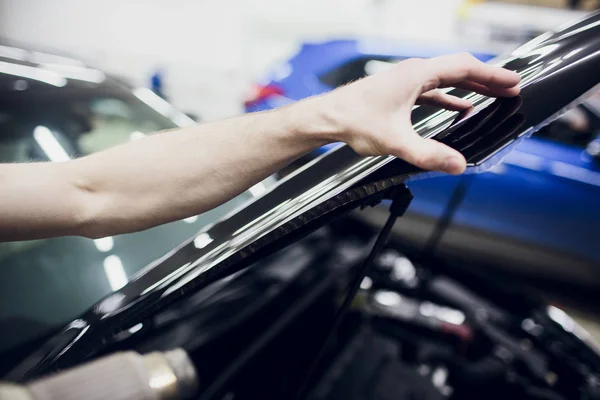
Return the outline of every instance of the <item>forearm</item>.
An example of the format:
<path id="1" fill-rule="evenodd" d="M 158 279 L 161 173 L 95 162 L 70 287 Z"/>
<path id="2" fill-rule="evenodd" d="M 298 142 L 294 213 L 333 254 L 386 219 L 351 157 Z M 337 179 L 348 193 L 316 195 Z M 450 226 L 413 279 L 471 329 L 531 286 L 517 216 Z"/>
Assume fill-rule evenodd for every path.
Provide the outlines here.
<path id="1" fill-rule="evenodd" d="M 94 237 L 137 231 L 204 212 L 232 198 L 272 174 L 295 158 L 327 142 L 326 138 L 331 126 L 317 111 L 304 109 L 313 105 L 304 102 L 284 109 L 202 124 L 188 128 L 150 136 L 72 161 L 56 164 L 12 165 L 31 174 L 28 185 L 41 185 L 38 191 L 35 187 L 27 188 L 28 196 L 23 196 L 24 186 L 15 191 L 15 203 L 25 198 L 26 204 L 13 204 L 12 209 L 24 210 L 25 215 L 13 215 L 14 221 L 10 224 L 21 228 L 7 232 L 12 238 L 30 238 L 60 235 L 79 235 Z M 32 175 L 36 173 L 41 174 L 41 179 Z"/>
<path id="2" fill-rule="evenodd" d="M 83 220 L 81 214 L 81 208 L 84 199 L 66 178 L 66 167 L 69 163 L 36 163 L 0 164 L 0 242 L 14 240 L 32 239 L 73 234 L 83 226 Z"/>
<path id="3" fill-rule="evenodd" d="M 300 111 L 304 104 L 272 112 L 251 115 L 198 125 L 187 129 L 151 136 L 137 142 L 124 145 L 78 160 L 72 164 L 72 175 L 79 190 L 88 193 L 89 204 L 86 208 L 86 236 L 93 236 L 136 231 L 204 212 L 232 198 L 272 174 L 295 158 L 325 143 L 322 134 L 329 128 L 312 113 Z"/>

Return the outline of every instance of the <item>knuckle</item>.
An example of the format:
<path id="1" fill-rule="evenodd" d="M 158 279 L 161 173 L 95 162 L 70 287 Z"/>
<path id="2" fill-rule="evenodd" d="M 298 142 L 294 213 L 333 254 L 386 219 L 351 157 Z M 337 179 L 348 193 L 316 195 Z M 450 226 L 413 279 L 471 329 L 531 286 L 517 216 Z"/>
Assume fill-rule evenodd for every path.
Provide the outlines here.
<path id="1" fill-rule="evenodd" d="M 471 53 L 464 51 L 466 52 L 463 52 L 459 53 L 460 58 L 465 62 L 473 63 L 477 61 L 477 60 Z"/>
<path id="2" fill-rule="evenodd" d="M 416 166 L 422 168 L 427 168 L 427 167 L 430 163 L 430 155 L 426 152 L 421 151 L 417 152 L 414 149 L 407 153 L 405 159 Z"/>
<path id="3" fill-rule="evenodd" d="M 463 72 L 463 74 L 468 77 L 472 75 L 473 75 L 474 71 L 474 66 L 472 65 L 464 65 L 462 66 Z"/>
<path id="4" fill-rule="evenodd" d="M 388 144 L 377 135 L 369 134 L 362 138 L 352 145 L 353 149 L 361 156 L 375 156 L 386 155 L 390 154 L 390 149 Z"/>
<path id="5" fill-rule="evenodd" d="M 382 151 L 380 155 L 393 155 L 398 157 L 403 158 L 406 152 L 406 147 L 401 139 L 401 133 L 394 129 L 390 128 L 389 132 L 385 135 L 385 139 L 381 141 L 380 146 Z"/>
<path id="6" fill-rule="evenodd" d="M 419 167 L 424 168 L 429 168 L 431 164 L 431 158 L 429 155 L 425 154 L 420 154 L 415 157 L 414 164 Z"/>
<path id="7" fill-rule="evenodd" d="M 399 65 L 401 64 L 402 66 L 410 68 L 420 68 L 422 65 L 424 60 L 420 58 L 410 58 L 400 62 Z"/>
<path id="8" fill-rule="evenodd" d="M 437 157 L 435 153 L 427 151 L 420 154 L 416 156 L 414 163 L 418 167 L 429 170 L 436 170 L 441 168 L 443 161 Z"/>
<path id="9" fill-rule="evenodd" d="M 419 69 L 419 74 L 418 79 L 422 84 L 421 92 L 427 92 L 432 91 L 437 88 L 440 84 L 440 79 L 438 75 L 430 64 Z M 432 96 L 436 96 L 433 93 Z"/>
<path id="10" fill-rule="evenodd" d="M 350 147 L 359 155 L 362 156 L 370 156 L 375 155 L 375 151 L 374 148 L 367 143 L 365 142 L 359 141 L 357 142 L 349 142 Z"/>
<path id="11" fill-rule="evenodd" d="M 467 52 L 463 53 L 460 53 L 460 57 L 458 58 L 458 62 L 459 68 L 461 68 L 465 73 L 469 73 L 473 72 L 473 70 L 479 66 L 480 62 L 478 59 L 471 54 Z"/>
<path id="12" fill-rule="evenodd" d="M 431 90 L 431 94 L 432 100 L 437 101 L 443 100 L 445 97 L 444 93 L 440 92 L 440 91 L 436 89 L 432 91 Z"/>
<path id="13" fill-rule="evenodd" d="M 403 156 L 405 152 L 405 150 L 403 146 L 397 143 L 391 143 L 386 146 L 387 150 L 386 154 L 390 154 L 401 158 L 405 158 Z"/>

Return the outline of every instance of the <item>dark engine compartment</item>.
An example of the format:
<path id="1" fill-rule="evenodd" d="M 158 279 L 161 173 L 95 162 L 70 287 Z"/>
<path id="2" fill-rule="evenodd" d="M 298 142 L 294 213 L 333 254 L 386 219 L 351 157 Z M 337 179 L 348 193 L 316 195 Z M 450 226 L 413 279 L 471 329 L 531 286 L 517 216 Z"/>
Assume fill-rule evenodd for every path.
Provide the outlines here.
<path id="1" fill-rule="evenodd" d="M 321 362 L 313 365 L 347 290 L 347 285 L 370 250 L 376 231 L 359 220 L 348 215 L 335 221 L 295 244 L 238 273 L 178 302 L 143 322 L 114 333 L 114 344 L 106 348 L 105 353 L 132 348 L 141 353 L 182 347 L 187 350 L 197 367 L 202 390 L 199 399 L 296 399 L 305 387 L 308 399 L 396 399 L 400 400 L 485 398 L 490 399 L 600 399 L 600 358 L 583 331 L 561 310 L 547 305 L 518 281 L 489 275 L 484 278 L 470 269 L 450 268 L 428 259 L 426 264 L 414 263 L 398 251 L 399 244 L 391 242 L 377 257 L 350 309 Z M 306 381 L 308 369 L 316 367 L 312 380 Z"/>

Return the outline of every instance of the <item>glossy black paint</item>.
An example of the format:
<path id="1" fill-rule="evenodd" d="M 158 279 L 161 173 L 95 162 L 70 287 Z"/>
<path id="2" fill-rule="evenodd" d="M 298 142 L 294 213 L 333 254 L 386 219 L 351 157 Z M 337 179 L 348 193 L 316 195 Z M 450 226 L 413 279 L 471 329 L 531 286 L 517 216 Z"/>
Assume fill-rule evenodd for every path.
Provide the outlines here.
<path id="1" fill-rule="evenodd" d="M 206 228 L 193 238 L 143 270 L 128 285 L 101 301 L 81 318 L 73 322 L 15 369 L 8 379 L 22 380 L 77 363 L 92 356 L 114 341 L 114 334 L 134 326 L 165 306 L 245 267 L 253 262 L 309 233 L 333 217 L 353 208 L 380 200 L 393 187 L 409 179 L 423 178 L 430 175 L 392 157 L 360 157 L 347 146 L 342 146 L 331 151 L 288 177 L 263 196 L 255 199 L 219 222 Z M 454 94 L 472 100 L 476 110 L 469 115 L 457 117 L 456 113 L 424 107 L 416 108 L 413 114 L 414 129 L 423 137 L 440 140 L 456 148 L 466 156 L 472 171 L 487 167 L 497 161 L 507 147 L 550 121 L 591 91 L 600 81 L 600 14 L 595 14 L 556 33 L 548 33 L 493 62 L 520 73 L 523 79 L 521 97 L 512 99 L 496 100 L 472 93 L 456 90 Z"/>

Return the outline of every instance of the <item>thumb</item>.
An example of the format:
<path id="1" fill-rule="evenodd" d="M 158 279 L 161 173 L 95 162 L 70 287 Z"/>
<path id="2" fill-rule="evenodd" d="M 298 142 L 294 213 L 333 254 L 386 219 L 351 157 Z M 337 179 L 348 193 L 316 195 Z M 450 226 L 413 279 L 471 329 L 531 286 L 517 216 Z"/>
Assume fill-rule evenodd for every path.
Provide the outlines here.
<path id="1" fill-rule="evenodd" d="M 402 133 L 399 137 L 400 145 L 395 148 L 394 155 L 420 168 L 427 170 L 441 171 L 451 174 L 460 174 L 464 172 L 466 168 L 466 160 L 462 154 L 446 145 L 432 139 L 423 139 L 410 127 L 410 131 Z"/>

